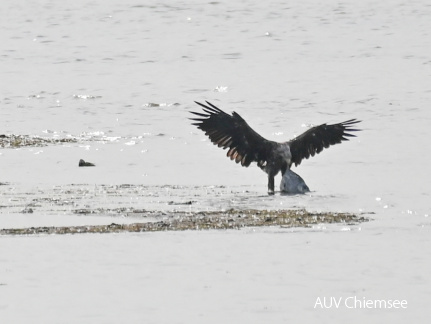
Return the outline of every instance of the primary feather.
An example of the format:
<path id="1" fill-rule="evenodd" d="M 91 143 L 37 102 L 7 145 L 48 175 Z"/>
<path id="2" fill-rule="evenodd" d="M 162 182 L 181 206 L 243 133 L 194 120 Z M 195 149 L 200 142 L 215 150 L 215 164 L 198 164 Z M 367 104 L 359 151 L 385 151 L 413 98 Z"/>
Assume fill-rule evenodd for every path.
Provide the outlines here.
<path id="1" fill-rule="evenodd" d="M 241 163 L 242 166 L 248 167 L 252 162 L 256 162 L 260 165 L 264 165 L 267 161 L 271 151 L 278 143 L 271 141 L 265 139 L 252 129 L 240 115 L 234 112 L 230 115 L 224 112 L 207 101 L 207 105 L 197 102 L 195 102 L 203 108 L 204 113 L 191 112 L 201 118 L 190 118 L 195 121 L 194 125 L 205 132 L 205 133 L 215 145 L 224 149 L 229 149 L 227 155 L 231 160 L 235 160 L 236 163 Z"/>

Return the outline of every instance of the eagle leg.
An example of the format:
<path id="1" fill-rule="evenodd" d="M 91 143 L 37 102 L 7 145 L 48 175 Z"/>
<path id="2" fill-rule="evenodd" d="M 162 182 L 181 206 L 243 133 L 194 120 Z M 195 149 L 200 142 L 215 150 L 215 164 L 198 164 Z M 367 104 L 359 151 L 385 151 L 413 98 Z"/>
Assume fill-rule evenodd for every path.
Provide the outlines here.
<path id="1" fill-rule="evenodd" d="M 268 175 L 268 195 L 274 195 L 274 176 L 272 175 Z"/>

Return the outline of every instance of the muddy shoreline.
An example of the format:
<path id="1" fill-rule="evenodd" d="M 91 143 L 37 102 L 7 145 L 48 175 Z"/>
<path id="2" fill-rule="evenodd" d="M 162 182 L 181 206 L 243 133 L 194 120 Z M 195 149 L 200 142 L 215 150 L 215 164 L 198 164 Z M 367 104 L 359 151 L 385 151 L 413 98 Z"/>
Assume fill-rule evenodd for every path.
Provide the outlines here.
<path id="1" fill-rule="evenodd" d="M 119 224 L 113 223 L 109 225 L 43 227 L 17 228 L 4 229 L 0 230 L 0 235 L 24 235 L 47 234 L 71 234 L 96 233 L 150 232 L 167 231 L 201 230 L 218 229 L 238 229 L 246 227 L 280 226 L 285 228 L 298 227 L 307 228 L 319 224 L 332 224 L 336 223 L 350 225 L 356 225 L 360 223 L 370 221 L 366 217 L 343 213 L 311 213 L 304 210 L 279 210 L 275 211 L 253 210 L 234 210 L 232 209 L 225 212 L 203 212 L 191 213 L 177 212 L 166 215 L 165 212 L 162 220 L 127 224 Z M 148 216 L 155 217 L 154 211 Z"/>

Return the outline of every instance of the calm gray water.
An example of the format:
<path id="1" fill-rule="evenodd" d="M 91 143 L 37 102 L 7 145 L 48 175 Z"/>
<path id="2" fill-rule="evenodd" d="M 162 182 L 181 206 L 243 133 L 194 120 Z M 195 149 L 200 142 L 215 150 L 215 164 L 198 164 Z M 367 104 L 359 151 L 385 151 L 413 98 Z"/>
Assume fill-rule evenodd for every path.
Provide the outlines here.
<path id="1" fill-rule="evenodd" d="M 1 1 L 0 96 L 1 134 L 33 135 L 54 138 L 78 138 L 78 143 L 0 150 L 0 192 L 0 227 L 13 226 L 12 218 L 28 206 L 33 208 L 32 220 L 47 214 L 72 215 L 74 209 L 128 207 L 155 210 L 198 210 L 236 208 L 300 208 L 371 213 L 375 221 L 364 225 L 380 233 L 389 228 L 406 233 L 408 239 L 431 229 L 430 208 L 431 153 L 429 147 L 431 112 L 431 7 L 426 0 L 344 1 L 241 1 L 223 2 L 179 1 L 175 2 L 110 0 L 62 2 L 54 1 Z M 188 120 L 190 110 L 200 110 L 195 101 L 212 101 L 227 112 L 236 111 L 258 132 L 267 139 L 283 141 L 301 133 L 311 124 L 334 123 L 354 118 L 360 119 L 362 130 L 355 139 L 328 149 L 294 169 L 313 191 L 308 195 L 267 197 L 266 192 L 266 175 L 255 166 L 243 169 L 225 157 L 225 152 L 214 146 Z M 80 158 L 96 163 L 96 168 L 77 168 Z"/>
<path id="2" fill-rule="evenodd" d="M 61 146 L 1 150 L 2 180 L 15 187 L 72 184 L 132 184 L 143 185 L 220 186 L 235 187 L 235 191 L 251 191 L 252 195 L 265 196 L 266 176 L 257 167 L 241 168 L 224 157 L 225 152 L 211 145 L 202 134 L 190 124 L 188 110 L 199 109 L 192 101 L 210 100 L 225 110 L 239 112 L 254 129 L 268 139 L 286 140 L 305 131 L 305 125 L 338 122 L 353 118 L 362 119 L 362 131 L 358 138 L 327 150 L 295 169 L 313 190 L 311 197 L 273 197 L 274 206 L 299 205 L 316 209 L 368 211 L 396 216 L 408 213 L 414 221 L 423 221 L 429 210 L 430 153 L 427 148 L 431 71 L 429 20 L 431 9 L 423 0 L 406 4 L 402 1 L 367 2 L 353 3 L 306 1 L 294 5 L 253 1 L 222 3 L 179 2 L 175 4 L 106 1 L 102 5 L 95 2 L 77 1 L 72 4 L 3 1 L 1 7 L 3 14 L 1 61 L 1 105 L 2 133 L 54 137 L 81 137 L 80 143 Z M 75 167 L 80 157 L 96 163 L 98 167 L 87 171 Z"/>

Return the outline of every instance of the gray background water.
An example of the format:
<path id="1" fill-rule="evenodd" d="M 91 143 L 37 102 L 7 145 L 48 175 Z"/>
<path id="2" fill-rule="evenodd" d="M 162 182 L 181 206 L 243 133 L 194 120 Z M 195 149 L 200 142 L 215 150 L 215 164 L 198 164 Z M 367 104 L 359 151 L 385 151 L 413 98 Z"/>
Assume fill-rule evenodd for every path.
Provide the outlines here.
<path id="1" fill-rule="evenodd" d="M 138 208 L 172 209 L 168 202 L 195 201 L 189 209 L 258 208 L 303 207 L 314 210 L 372 212 L 375 222 L 365 225 L 377 234 L 392 229 L 403 232 L 405 237 L 399 238 L 417 249 L 417 260 L 423 269 L 428 245 L 414 239 L 430 234 L 430 166 L 429 134 L 431 91 L 431 7 L 427 1 L 301 1 L 296 3 L 251 1 L 218 2 L 184 1 L 165 3 L 157 1 L 111 1 L 100 2 L 1 1 L 0 92 L 1 134 L 21 134 L 51 137 L 79 137 L 79 143 L 44 147 L 0 150 L 0 181 L 9 183 L 0 187 L 3 227 L 12 224 L 17 212 L 39 197 L 54 197 L 57 189 L 79 184 L 78 188 L 93 192 L 89 199 L 77 199 L 79 191 L 58 194 L 60 198 L 75 199 L 74 208 L 108 206 L 115 203 L 101 186 L 132 184 L 136 190 L 122 192 L 121 204 Z M 242 168 L 222 156 L 226 153 L 212 145 L 188 120 L 190 110 L 198 110 L 194 101 L 208 100 L 227 111 L 238 111 L 263 137 L 279 141 L 286 140 L 304 131 L 306 125 L 339 122 L 352 118 L 360 118 L 363 131 L 352 141 L 331 148 L 295 168 L 314 192 L 305 196 L 266 196 L 266 176 L 256 167 Z M 72 207 L 43 207 L 25 218 L 31 225 L 48 212 L 70 214 Z M 89 169 L 77 168 L 80 158 L 96 163 L 97 167 Z M 426 279 L 423 294 L 431 292 Z"/>
<path id="2" fill-rule="evenodd" d="M 425 215 L 428 211 L 429 150 L 425 147 L 428 133 L 431 61 L 429 56 L 430 42 L 428 22 L 431 9 L 424 1 L 406 3 L 394 1 L 352 3 L 307 1 L 296 4 L 248 2 L 219 3 L 181 2 L 174 4 L 107 1 L 103 3 L 80 1 L 69 4 L 50 2 L 6 2 L 1 5 L 3 16 L 1 63 L 2 83 L 1 87 L 2 133 L 64 137 L 68 135 L 107 140 L 107 144 L 96 143 L 36 149 L 2 150 L 2 182 L 43 184 L 82 183 L 172 185 L 247 185 L 264 194 L 266 178 L 258 168 L 243 169 L 223 157 L 223 152 L 210 145 L 203 135 L 188 122 L 189 110 L 196 109 L 193 100 L 210 100 L 227 111 L 237 110 L 261 135 L 274 140 L 285 140 L 304 131 L 304 125 L 343 121 L 352 118 L 361 118 L 363 131 L 357 139 L 324 152 L 295 169 L 319 196 L 326 196 L 330 209 L 348 208 L 353 211 L 388 206 L 397 214 L 410 210 Z M 80 157 L 95 162 L 99 168 L 90 171 L 74 168 Z M 314 203 L 307 199 L 303 204 Z"/>

